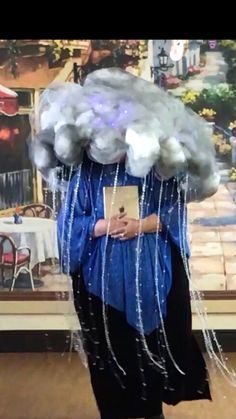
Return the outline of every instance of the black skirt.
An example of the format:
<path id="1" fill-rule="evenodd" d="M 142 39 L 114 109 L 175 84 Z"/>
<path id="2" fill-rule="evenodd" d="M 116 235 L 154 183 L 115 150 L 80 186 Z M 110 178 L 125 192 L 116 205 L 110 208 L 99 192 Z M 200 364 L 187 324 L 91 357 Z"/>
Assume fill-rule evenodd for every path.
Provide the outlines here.
<path id="1" fill-rule="evenodd" d="M 99 410 L 102 418 L 114 419 L 119 418 L 134 418 L 158 415 L 162 413 L 162 402 L 173 405 L 185 400 L 211 399 L 207 371 L 204 359 L 192 332 L 189 284 L 181 256 L 177 248 L 172 243 L 172 264 L 173 274 L 172 285 L 167 302 L 167 316 L 165 320 L 165 329 L 170 350 L 177 364 L 186 375 L 181 374 L 175 367 L 168 354 L 166 354 L 166 369 L 169 377 L 164 376 L 153 364 L 147 356 L 144 350 L 139 333 L 127 323 L 124 314 L 109 306 L 106 309 L 109 333 L 113 351 L 119 364 L 124 368 L 126 375 L 124 376 L 117 366 L 108 349 L 104 331 L 102 308 L 102 303 L 100 299 L 88 293 L 80 273 L 72 275 L 73 281 L 75 307 L 78 314 L 82 329 L 85 349 L 87 353 L 92 386 Z M 145 338 L 152 354 L 160 354 L 159 342 L 163 341 L 163 333 L 157 329 Z"/>

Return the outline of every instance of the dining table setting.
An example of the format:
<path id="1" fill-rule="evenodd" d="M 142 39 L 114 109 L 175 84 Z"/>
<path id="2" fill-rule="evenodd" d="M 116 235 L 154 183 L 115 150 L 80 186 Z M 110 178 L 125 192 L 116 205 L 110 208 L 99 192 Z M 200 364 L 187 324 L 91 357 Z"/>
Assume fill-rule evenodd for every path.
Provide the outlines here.
<path id="1" fill-rule="evenodd" d="M 51 219 L 36 217 L 22 217 L 16 213 L 11 217 L 0 217 L 0 233 L 9 236 L 14 242 L 17 249 L 26 248 L 30 248 L 30 269 L 32 270 L 36 267 L 38 267 L 49 259 L 53 261 L 59 258 L 59 255 L 57 239 L 57 227 L 55 219 Z M 26 288 L 30 287 L 30 282 L 27 277 L 27 273 L 21 272 L 15 283 L 15 288 Z M 40 279 L 34 279 L 35 285 L 39 280 L 38 286 L 42 286 L 44 282 Z M 3 252 L 7 252 L 10 250 L 6 248 Z"/>

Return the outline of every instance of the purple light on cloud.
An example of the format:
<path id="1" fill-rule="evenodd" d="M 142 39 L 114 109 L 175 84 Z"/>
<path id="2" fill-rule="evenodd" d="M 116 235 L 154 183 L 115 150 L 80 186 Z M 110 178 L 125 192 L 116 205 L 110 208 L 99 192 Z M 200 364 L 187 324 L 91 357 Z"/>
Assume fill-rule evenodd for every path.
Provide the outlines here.
<path id="1" fill-rule="evenodd" d="M 122 115 L 126 115 L 131 113 L 132 111 L 132 104 L 129 102 L 122 102 L 124 103 L 120 104 L 119 109 L 119 114 Z"/>
<path id="2" fill-rule="evenodd" d="M 104 124 L 101 118 L 96 118 L 98 119 L 95 119 L 94 123 L 94 127 L 97 129 L 101 128 L 105 125 Z"/>
<path id="3" fill-rule="evenodd" d="M 92 95 L 90 98 L 90 102 L 92 107 L 96 107 L 101 108 L 103 107 L 105 103 L 104 98 L 101 97 L 101 95 Z"/>

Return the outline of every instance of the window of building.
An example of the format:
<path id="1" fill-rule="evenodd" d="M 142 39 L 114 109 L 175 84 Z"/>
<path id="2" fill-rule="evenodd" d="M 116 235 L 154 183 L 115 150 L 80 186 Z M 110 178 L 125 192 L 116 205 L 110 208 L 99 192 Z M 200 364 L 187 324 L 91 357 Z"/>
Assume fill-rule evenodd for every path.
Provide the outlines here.
<path id="1" fill-rule="evenodd" d="M 14 89 L 14 90 L 18 95 L 18 102 L 20 107 L 28 108 L 32 108 L 33 106 L 33 92 L 29 90 L 20 90 Z"/>

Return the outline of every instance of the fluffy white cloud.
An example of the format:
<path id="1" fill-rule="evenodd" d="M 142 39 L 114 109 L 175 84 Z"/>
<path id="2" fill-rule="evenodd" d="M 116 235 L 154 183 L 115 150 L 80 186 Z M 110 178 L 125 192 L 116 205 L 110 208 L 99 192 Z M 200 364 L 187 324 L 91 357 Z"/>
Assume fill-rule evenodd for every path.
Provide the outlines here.
<path id="1" fill-rule="evenodd" d="M 205 121 L 189 109 L 184 106 L 182 102 L 153 84 L 119 69 L 110 68 L 96 71 L 88 76 L 83 87 L 73 83 L 56 84 L 49 86 L 41 96 L 38 114 L 35 119 L 41 130 L 32 143 L 31 153 L 34 162 L 45 177 L 52 176 L 51 169 L 55 168 L 57 160 L 66 165 L 75 165 L 80 163 L 84 148 L 91 159 L 103 164 L 118 162 L 125 157 L 126 161 L 126 169 L 132 176 L 145 177 L 154 165 L 157 175 L 167 179 L 182 173 L 189 173 L 189 184 L 195 191 L 195 197 L 203 198 L 211 195 L 216 192 L 219 184 L 219 177 L 216 167 L 214 147 L 211 138 L 211 129 Z"/>

